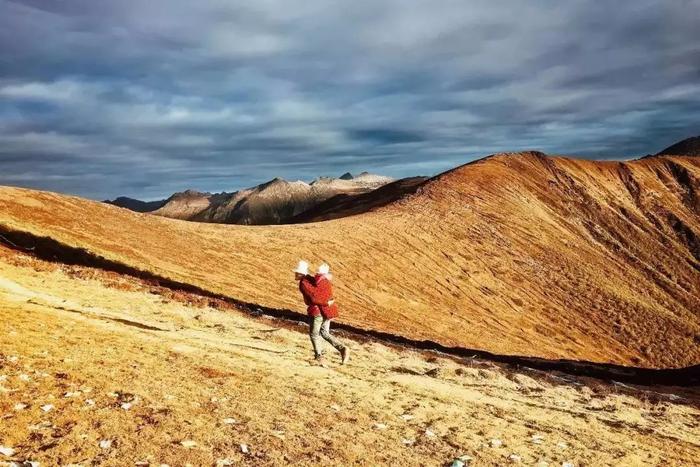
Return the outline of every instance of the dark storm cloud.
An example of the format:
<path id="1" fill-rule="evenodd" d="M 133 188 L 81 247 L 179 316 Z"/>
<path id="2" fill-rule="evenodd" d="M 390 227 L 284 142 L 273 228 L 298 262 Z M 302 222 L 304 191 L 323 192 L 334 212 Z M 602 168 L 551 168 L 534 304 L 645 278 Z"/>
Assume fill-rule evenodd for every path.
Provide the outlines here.
<path id="1" fill-rule="evenodd" d="M 76 0 L 61 2 L 0 0 L 0 183 L 70 192 L 97 198 L 125 195 L 154 199 L 189 187 L 210 191 L 231 190 L 260 183 L 277 175 L 293 179 L 367 170 L 395 176 L 434 173 L 496 151 L 530 149 L 600 158 L 633 156 L 654 152 L 680 139 L 700 133 L 700 33 L 697 29 L 700 0 L 611 3 L 543 0 L 532 2 L 362 0 L 353 2 L 305 1 L 108 1 Z"/>

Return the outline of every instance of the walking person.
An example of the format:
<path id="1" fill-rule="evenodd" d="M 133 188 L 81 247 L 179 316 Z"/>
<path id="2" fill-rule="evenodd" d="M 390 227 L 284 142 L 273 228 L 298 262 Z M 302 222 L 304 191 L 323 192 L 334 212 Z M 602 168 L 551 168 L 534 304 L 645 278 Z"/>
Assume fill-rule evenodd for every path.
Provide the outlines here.
<path id="1" fill-rule="evenodd" d="M 309 331 L 315 358 L 315 363 L 325 367 L 322 346 L 322 340 L 328 341 L 340 354 L 343 365 L 349 361 L 349 349 L 330 333 L 331 321 L 338 316 L 338 308 L 333 298 L 333 291 L 329 266 L 325 263 L 320 266 L 315 277 L 309 274 L 307 261 L 300 261 L 294 272 L 296 278 L 299 282 L 299 288 L 307 307 L 307 313 L 309 317 Z"/>

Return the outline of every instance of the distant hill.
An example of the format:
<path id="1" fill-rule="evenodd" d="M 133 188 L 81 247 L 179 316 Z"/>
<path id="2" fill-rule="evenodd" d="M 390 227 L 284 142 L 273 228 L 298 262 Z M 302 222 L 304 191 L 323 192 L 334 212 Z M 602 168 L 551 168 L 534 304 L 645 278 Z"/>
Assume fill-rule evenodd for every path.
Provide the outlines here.
<path id="1" fill-rule="evenodd" d="M 144 213 L 156 210 L 163 206 L 166 202 L 166 200 L 151 201 L 149 202 L 139 200 L 127 197 L 119 197 L 113 200 L 104 200 L 105 203 L 132 210 L 132 211 Z"/>
<path id="2" fill-rule="evenodd" d="M 675 155 L 696 156 L 700 156 L 700 136 L 694 136 L 696 137 L 691 137 L 674 144 L 659 152 L 657 155 Z"/>
<path id="3" fill-rule="evenodd" d="M 302 223 L 315 222 L 340 218 L 367 212 L 391 203 L 407 195 L 414 193 L 429 177 L 412 177 L 398 180 L 366 193 L 358 194 L 340 194 L 332 197 L 291 218 L 289 223 Z"/>
<path id="4" fill-rule="evenodd" d="M 394 180 L 393 179 L 364 172 L 356 177 L 348 173 L 339 178 L 321 177 L 309 183 L 298 181 L 291 182 L 283 179 L 277 178 L 252 188 L 242 190 L 232 193 L 204 193 L 191 190 L 174 194 L 158 209 L 151 212 L 156 215 L 178 219 L 202 222 L 256 225 L 278 224 L 287 223 L 296 216 L 337 195 L 355 195 L 369 192 Z"/>

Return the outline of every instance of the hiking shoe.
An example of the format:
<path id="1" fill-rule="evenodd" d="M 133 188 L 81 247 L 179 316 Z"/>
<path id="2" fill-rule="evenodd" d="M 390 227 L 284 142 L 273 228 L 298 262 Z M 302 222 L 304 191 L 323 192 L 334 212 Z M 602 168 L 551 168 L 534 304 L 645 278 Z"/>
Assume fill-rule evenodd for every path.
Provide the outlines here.
<path id="1" fill-rule="evenodd" d="M 326 362 L 323 356 L 318 356 L 312 361 L 312 365 L 319 366 L 324 368 L 328 367 L 327 366 Z"/>
<path id="2" fill-rule="evenodd" d="M 346 347 L 344 347 L 340 352 L 342 359 L 342 363 L 343 365 L 347 363 L 349 359 L 349 349 Z"/>

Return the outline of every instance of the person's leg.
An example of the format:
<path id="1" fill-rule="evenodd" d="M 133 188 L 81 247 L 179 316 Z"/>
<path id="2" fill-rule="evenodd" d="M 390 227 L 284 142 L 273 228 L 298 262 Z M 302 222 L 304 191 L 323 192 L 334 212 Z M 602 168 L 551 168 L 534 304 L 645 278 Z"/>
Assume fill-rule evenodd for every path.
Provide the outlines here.
<path id="1" fill-rule="evenodd" d="M 318 316 L 314 317 L 309 317 L 309 329 L 310 337 L 312 344 L 314 352 L 315 358 L 320 358 L 322 354 L 322 342 L 320 337 L 322 326 L 323 320 L 322 316 Z"/>
<path id="2" fill-rule="evenodd" d="M 322 324 L 320 331 L 320 335 L 328 342 L 337 350 L 342 353 L 345 346 L 338 340 L 330 334 L 330 329 L 331 319 L 323 319 Z"/>

